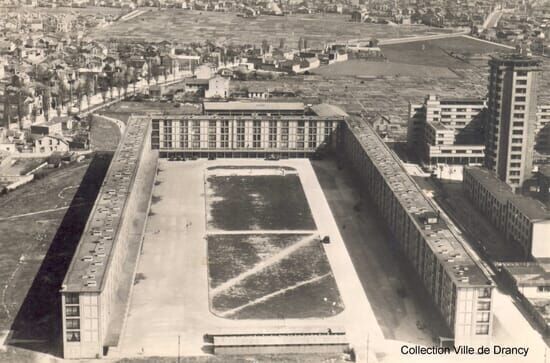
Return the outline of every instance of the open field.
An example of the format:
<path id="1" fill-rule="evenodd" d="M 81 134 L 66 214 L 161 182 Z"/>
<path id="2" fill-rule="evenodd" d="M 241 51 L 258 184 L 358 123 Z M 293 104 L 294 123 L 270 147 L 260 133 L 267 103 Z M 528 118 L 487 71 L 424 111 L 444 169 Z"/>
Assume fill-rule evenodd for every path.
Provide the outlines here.
<path id="1" fill-rule="evenodd" d="M 244 172 L 240 175 L 218 175 L 219 170 L 210 171 L 207 178 L 208 218 L 208 225 L 210 229 L 228 230 L 309 230 L 314 229 L 315 225 L 298 175 L 291 173 L 284 174 L 277 168 L 273 168 L 273 174 L 248 176 Z"/>
<path id="2" fill-rule="evenodd" d="M 30 13 L 57 14 L 69 14 L 77 16 L 80 15 L 84 16 L 89 15 L 112 15 L 116 16 L 121 14 L 121 8 L 105 7 L 87 7 L 83 8 L 65 7 L 48 8 L 42 7 L 37 8 L 25 7 L 21 7 L 17 8 L 9 7 L 1 8 L 0 6 L 0 11 L 8 11 L 11 13 L 21 14 Z"/>
<path id="3" fill-rule="evenodd" d="M 102 40 L 109 39 L 142 38 L 152 41 L 160 41 L 164 40 L 186 42 L 202 41 L 209 39 L 221 44 L 239 43 L 256 44 L 265 39 L 274 45 L 279 45 L 279 38 L 284 38 L 287 45 L 291 47 L 297 47 L 297 43 L 300 37 L 307 38 L 310 46 L 321 46 L 325 42 L 361 38 L 395 38 L 419 34 L 443 33 L 449 31 L 436 28 L 421 26 L 398 26 L 352 23 L 349 15 L 325 14 L 314 14 L 310 15 L 298 14 L 281 17 L 275 16 L 261 16 L 255 19 L 247 19 L 238 17 L 236 13 L 204 12 L 177 9 L 159 10 L 155 9 L 143 15 L 122 23 L 117 23 L 107 29 L 94 29 L 89 36 L 95 39 Z"/>
<path id="4" fill-rule="evenodd" d="M 392 45 L 381 46 L 382 51 L 389 62 L 402 63 L 414 65 L 418 65 L 449 68 L 468 68 L 473 67 L 468 63 L 451 56 L 446 52 L 433 40 L 431 41 L 414 42 Z"/>
<path id="5" fill-rule="evenodd" d="M 98 118 L 94 118 L 90 126 L 90 142 L 91 148 L 95 150 L 110 151 L 114 151 L 117 147 L 121 137 L 120 130 L 117 125 L 113 122 Z"/>
<path id="6" fill-rule="evenodd" d="M 35 351 L 59 354 L 58 335 L 60 324 L 59 307 L 58 302 L 60 285 L 72 256 L 89 213 L 111 159 L 111 154 L 96 156 L 93 160 L 54 170 L 47 177 L 30 183 L 0 198 L 0 217 L 9 219 L 0 220 L 0 251 L 0 281 L 4 281 L 0 293 L 0 331 L 13 330 L 11 338 L 6 342 L 9 346 L 28 348 Z M 26 354 L 20 354 L 11 350 L 15 356 L 14 361 L 25 358 Z M 0 352 L 0 361 L 10 361 L 9 351 L 5 360 Z"/>
<path id="7" fill-rule="evenodd" d="M 224 241 L 236 247 L 248 236 L 233 235 L 231 240 L 228 235 L 223 235 L 221 241 L 215 236 L 208 236 L 208 258 L 209 262 L 211 307 L 214 313 L 221 317 L 244 319 L 275 319 L 320 318 L 336 315 L 344 309 L 327 259 L 319 239 L 310 235 L 303 235 L 296 241 L 296 235 L 273 236 L 265 233 L 264 238 L 270 239 L 274 237 L 278 241 L 283 241 L 284 245 L 278 252 L 269 254 L 247 269 L 242 269 L 239 259 L 249 254 L 255 257 L 256 252 L 234 251 L 236 255 L 230 255 L 224 248 Z M 229 270 L 229 276 L 219 285 L 212 284 L 212 276 L 219 276 L 221 271 Z M 232 268 L 235 264 L 244 271 L 235 274 Z M 288 298 L 302 296 L 297 301 Z M 293 244 L 288 244 L 286 239 L 294 240 Z M 221 258 L 225 262 L 225 266 L 218 262 Z M 325 286 L 328 291 L 321 291 Z M 317 289 L 310 287 L 312 283 Z M 276 298 L 278 303 L 271 301 Z"/>
<path id="8" fill-rule="evenodd" d="M 315 70 L 311 73 L 332 77 L 345 76 L 372 77 L 397 77 L 401 76 L 416 77 L 425 77 L 436 76 L 439 78 L 457 78 L 457 75 L 448 68 L 441 66 L 432 66 L 413 64 L 407 64 L 396 62 L 368 61 L 359 59 L 354 59 L 346 62 L 342 62 L 320 67 L 318 70 Z"/>

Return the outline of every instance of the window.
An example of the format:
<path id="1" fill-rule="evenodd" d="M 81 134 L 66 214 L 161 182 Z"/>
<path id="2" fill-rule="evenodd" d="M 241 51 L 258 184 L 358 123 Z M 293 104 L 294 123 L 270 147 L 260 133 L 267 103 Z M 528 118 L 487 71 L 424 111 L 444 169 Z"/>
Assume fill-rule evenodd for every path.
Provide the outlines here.
<path id="1" fill-rule="evenodd" d="M 525 114 L 523 113 L 514 113 L 513 116 L 515 118 L 520 118 L 520 119 L 524 118 Z"/>
<path id="2" fill-rule="evenodd" d="M 477 326 L 476 324 L 476 334 L 479 335 L 487 335 L 489 332 L 489 325 L 482 325 L 478 324 Z"/>
<path id="3" fill-rule="evenodd" d="M 524 102 L 526 101 L 526 97 L 524 96 L 516 96 L 515 99 L 516 102 Z"/>
<path id="4" fill-rule="evenodd" d="M 67 332 L 67 341 L 70 342 L 80 342 L 80 332 L 78 331 L 69 331 L 71 332 Z"/>
<path id="5" fill-rule="evenodd" d="M 65 303 L 68 304 L 79 304 L 79 295 L 75 293 L 67 293 L 65 297 Z"/>
<path id="6" fill-rule="evenodd" d="M 550 292 L 550 286 L 538 286 L 537 288 L 538 292 Z"/>
<path id="7" fill-rule="evenodd" d="M 80 320 L 78 319 L 67 319 L 66 322 L 66 329 L 80 329 Z"/>
<path id="8" fill-rule="evenodd" d="M 477 322 L 484 322 L 488 323 L 490 318 L 490 312 L 478 312 L 477 315 Z"/>
<path id="9" fill-rule="evenodd" d="M 490 310 L 490 302 L 488 301 L 478 301 L 477 306 L 477 310 L 479 311 L 483 311 Z"/>
<path id="10" fill-rule="evenodd" d="M 70 317 L 75 316 L 79 316 L 79 307 L 77 306 L 66 306 L 66 316 Z"/>
<path id="11" fill-rule="evenodd" d="M 513 122 L 513 126 L 516 127 L 523 127 L 524 125 L 524 123 L 522 122 Z"/>
<path id="12" fill-rule="evenodd" d="M 479 288 L 478 291 L 478 297 L 483 298 L 487 298 L 491 297 L 491 289 L 489 288 Z"/>

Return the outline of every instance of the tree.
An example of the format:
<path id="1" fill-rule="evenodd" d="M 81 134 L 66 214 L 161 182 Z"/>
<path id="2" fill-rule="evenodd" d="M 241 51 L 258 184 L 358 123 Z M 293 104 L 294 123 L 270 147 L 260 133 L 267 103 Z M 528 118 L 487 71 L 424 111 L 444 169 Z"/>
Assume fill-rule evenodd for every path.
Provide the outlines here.
<path id="1" fill-rule="evenodd" d="M 87 96 L 86 97 L 88 107 L 90 107 L 91 96 L 92 97 L 94 93 L 94 85 L 93 76 L 87 75 L 86 76 L 84 82 L 81 88 L 82 88 L 82 93 Z"/>

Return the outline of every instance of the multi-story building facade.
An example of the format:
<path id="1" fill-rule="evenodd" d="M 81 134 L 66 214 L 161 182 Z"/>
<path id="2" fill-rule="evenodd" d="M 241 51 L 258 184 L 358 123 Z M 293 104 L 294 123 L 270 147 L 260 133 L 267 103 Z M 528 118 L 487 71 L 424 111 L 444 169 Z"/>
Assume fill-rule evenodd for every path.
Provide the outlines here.
<path id="1" fill-rule="evenodd" d="M 524 252 L 524 257 L 546 258 L 550 257 L 550 247 L 548 240 L 550 233 L 550 211 L 540 202 L 534 199 L 515 194 L 510 186 L 498 178 L 487 169 L 475 167 L 466 167 L 463 173 L 463 187 L 465 192 L 474 204 L 478 208 L 489 217 L 492 223 L 511 241 L 520 245 Z"/>
<path id="2" fill-rule="evenodd" d="M 550 154 L 550 105 L 543 105 L 537 107 L 537 121 L 536 128 L 535 149 L 539 152 L 548 155 Z"/>
<path id="3" fill-rule="evenodd" d="M 488 91 L 488 114 L 485 138 L 486 146 L 486 156 L 485 163 L 486 167 L 495 172 L 498 177 L 515 189 L 520 187 L 526 179 L 530 177 L 532 170 L 536 125 L 537 101 L 536 93 L 537 81 L 541 68 L 541 61 L 518 55 L 503 55 L 493 57 L 489 62 L 490 69 Z"/>
<path id="4" fill-rule="evenodd" d="M 279 154 L 291 157 L 305 157 L 330 142 L 330 137 L 338 125 L 344 118 L 342 111 L 327 105 L 316 113 L 300 103 L 211 102 L 204 104 L 204 115 L 153 116 L 152 121 L 152 147 L 160 151 L 161 156 L 178 155 L 212 156 L 221 157 L 262 157 L 273 154 Z"/>
<path id="5" fill-rule="evenodd" d="M 492 311 L 492 293 L 494 285 L 486 273 L 470 256 L 439 215 L 439 211 L 429 202 L 420 189 L 404 169 L 400 161 L 385 144 L 368 123 L 358 119 L 350 119 L 343 123 L 337 133 L 338 151 L 349 161 L 361 183 L 377 206 L 382 217 L 387 221 L 390 230 L 401 250 L 409 260 L 434 304 L 444 320 L 456 344 L 486 344 L 490 342 L 493 322 Z"/>
<path id="6" fill-rule="evenodd" d="M 63 357 L 67 359 L 100 358 L 110 346 L 117 346 L 126 307 L 129 301 L 130 288 L 134 281 L 133 275 L 139 253 L 142 233 L 148 210 L 143 209 L 151 194 L 142 192 L 147 189 L 152 190 L 156 163 L 156 153 L 150 151 L 149 121 L 131 118 L 128 123 L 126 131 L 112 160 L 62 285 L 61 294 Z M 133 190 L 137 179 L 143 186 L 137 192 Z"/>
<path id="7" fill-rule="evenodd" d="M 480 137 L 485 109 L 485 102 L 481 99 L 471 99 L 443 98 L 433 95 L 428 95 L 423 104 L 409 104 L 408 141 L 409 148 L 418 154 L 422 162 L 432 165 L 437 164 L 483 164 L 485 145 Z"/>

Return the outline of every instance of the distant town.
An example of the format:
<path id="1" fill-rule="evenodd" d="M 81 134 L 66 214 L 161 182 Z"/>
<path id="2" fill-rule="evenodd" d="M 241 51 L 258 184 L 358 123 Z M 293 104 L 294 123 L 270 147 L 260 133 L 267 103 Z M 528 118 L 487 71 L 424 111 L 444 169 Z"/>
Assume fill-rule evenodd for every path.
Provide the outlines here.
<path id="1" fill-rule="evenodd" d="M 446 351 L 440 362 L 457 362 L 462 347 L 495 345 L 538 362 L 545 358 L 550 327 L 550 79 L 544 75 L 549 71 L 550 3 L 539 1 L 324 0 L 320 1 L 268 0 L 207 1 L 203 0 L 0 0 L 0 231 L 0 342 L 0 360 L 34 361 L 50 357 L 140 362 L 155 358 L 191 362 L 242 362 L 242 357 L 259 362 L 419 362 L 418 357 L 405 357 L 399 346 Z"/>

